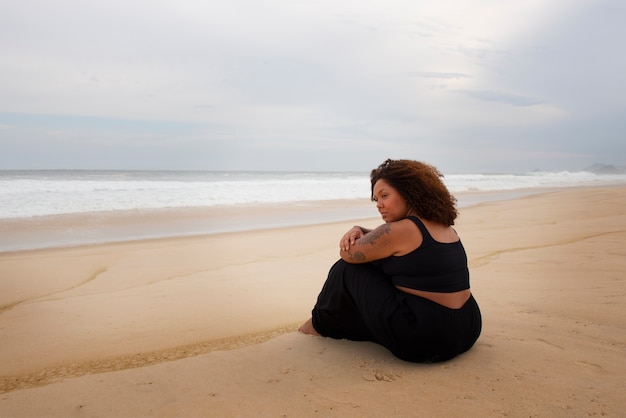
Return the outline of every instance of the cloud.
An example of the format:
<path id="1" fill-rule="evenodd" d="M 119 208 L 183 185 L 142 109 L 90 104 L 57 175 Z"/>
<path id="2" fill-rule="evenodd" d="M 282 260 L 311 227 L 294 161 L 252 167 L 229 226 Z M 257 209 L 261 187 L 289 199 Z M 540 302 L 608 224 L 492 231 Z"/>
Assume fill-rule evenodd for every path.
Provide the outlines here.
<path id="1" fill-rule="evenodd" d="M 474 99 L 491 102 L 495 102 L 507 104 L 514 106 L 524 107 L 537 105 L 542 103 L 541 101 L 533 98 L 518 95 L 492 91 L 466 91 L 461 93 L 463 93 Z"/>
<path id="2" fill-rule="evenodd" d="M 408 76 L 413 77 L 423 78 L 446 79 L 461 79 L 470 78 L 471 76 L 462 73 L 444 72 L 434 72 L 424 71 L 422 72 L 413 72 L 407 73 Z"/>
<path id="3" fill-rule="evenodd" d="M 116 0 L 102 2 L 25 0 L 0 4 L 0 47 L 4 53 L 0 71 L 0 123 L 6 126 L 0 139 L 0 168 L 8 164 L 35 165 L 24 147 L 6 145 L 37 139 L 38 149 L 54 149 L 62 136 L 80 142 L 91 164 L 104 168 L 120 161 L 98 147 L 106 141 L 119 147 L 118 156 L 130 148 L 135 159 L 123 159 L 132 167 L 176 161 L 180 168 L 264 168 L 303 158 L 311 168 L 329 169 L 378 161 L 384 154 L 430 156 L 445 165 L 461 166 L 480 159 L 486 170 L 497 163 L 483 158 L 494 145 L 502 148 L 503 165 L 537 167 L 532 156 L 568 155 L 577 167 L 582 154 L 572 143 L 591 144 L 606 155 L 620 156 L 614 142 L 624 125 L 616 122 L 626 110 L 626 61 L 619 45 L 626 31 L 620 20 L 624 7 L 618 0 L 494 1 L 471 3 L 455 0 L 420 2 L 406 0 L 321 2 L 232 0 L 228 2 Z M 71 167 L 76 161 L 69 148 L 49 153 L 51 165 Z M 141 153 L 139 144 L 160 144 Z M 602 139 L 589 134 L 602 125 Z M 590 151 L 589 164 L 601 160 Z M 513 158 L 515 154 L 527 156 L 528 162 Z M 554 164 L 565 164 L 565 159 L 555 159 Z"/>

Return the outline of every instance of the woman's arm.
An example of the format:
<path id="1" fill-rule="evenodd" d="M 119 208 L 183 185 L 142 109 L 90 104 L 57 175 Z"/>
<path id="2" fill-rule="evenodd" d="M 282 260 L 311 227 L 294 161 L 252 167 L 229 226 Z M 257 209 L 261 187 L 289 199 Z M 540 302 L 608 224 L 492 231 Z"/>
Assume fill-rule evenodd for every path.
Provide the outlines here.
<path id="1" fill-rule="evenodd" d="M 340 244 L 340 255 L 343 260 L 350 263 L 364 263 L 388 257 L 393 255 L 400 251 L 408 238 L 406 224 L 404 221 L 393 222 L 385 223 L 374 229 L 362 234 L 357 238 L 351 239 L 352 233 L 356 236 L 360 234 L 354 228 L 347 232 Z M 347 235 L 349 239 L 345 240 Z"/>

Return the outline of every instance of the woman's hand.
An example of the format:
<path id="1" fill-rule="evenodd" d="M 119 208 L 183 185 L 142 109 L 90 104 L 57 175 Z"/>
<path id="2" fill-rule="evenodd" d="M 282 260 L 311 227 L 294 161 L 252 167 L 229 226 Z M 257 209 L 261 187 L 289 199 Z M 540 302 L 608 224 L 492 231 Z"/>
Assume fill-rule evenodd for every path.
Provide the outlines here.
<path id="1" fill-rule="evenodd" d="M 371 231 L 358 226 L 354 226 L 347 232 L 343 236 L 340 241 L 340 250 L 345 251 L 349 250 L 350 246 L 355 244 L 356 240 L 364 236 L 367 232 Z"/>

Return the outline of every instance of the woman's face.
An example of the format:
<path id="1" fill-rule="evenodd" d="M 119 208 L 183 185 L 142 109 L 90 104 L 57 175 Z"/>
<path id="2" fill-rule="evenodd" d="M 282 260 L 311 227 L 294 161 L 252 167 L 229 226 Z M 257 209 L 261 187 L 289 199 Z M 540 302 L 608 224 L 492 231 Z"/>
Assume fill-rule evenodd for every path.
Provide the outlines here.
<path id="1" fill-rule="evenodd" d="M 386 222 L 392 222 L 400 220 L 406 217 L 409 213 L 410 209 L 406 201 L 396 189 L 391 186 L 383 179 L 379 179 L 375 184 L 373 198 L 376 203 L 376 206 L 382 218 Z"/>

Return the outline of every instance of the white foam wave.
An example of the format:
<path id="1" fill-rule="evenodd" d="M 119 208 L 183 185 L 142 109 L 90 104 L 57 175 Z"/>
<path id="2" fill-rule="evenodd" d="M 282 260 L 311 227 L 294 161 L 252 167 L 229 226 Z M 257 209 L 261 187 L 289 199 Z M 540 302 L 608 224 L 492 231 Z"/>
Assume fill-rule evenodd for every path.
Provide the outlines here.
<path id="1" fill-rule="evenodd" d="M 370 191 L 368 175 L 360 173 L 296 173 L 210 172 L 45 172 L 30 171 L 26 172 L 0 172 L 0 218 L 18 218 L 57 214 L 146 209 L 222 206 L 256 203 L 278 203 L 323 200 L 368 198 Z M 523 189 L 544 188 L 626 183 L 626 175 L 601 175 L 588 172 L 535 172 L 526 174 L 448 174 L 444 180 L 452 193 L 482 191 L 511 191 Z"/>

